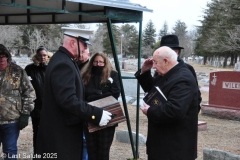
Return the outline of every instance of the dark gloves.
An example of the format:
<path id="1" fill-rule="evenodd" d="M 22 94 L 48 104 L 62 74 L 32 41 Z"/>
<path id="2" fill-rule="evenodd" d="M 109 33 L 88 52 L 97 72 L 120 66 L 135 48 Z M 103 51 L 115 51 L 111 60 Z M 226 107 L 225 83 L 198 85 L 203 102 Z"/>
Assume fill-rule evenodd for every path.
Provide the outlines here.
<path id="1" fill-rule="evenodd" d="M 19 129 L 21 130 L 27 126 L 28 124 L 29 115 L 27 114 L 20 113 L 19 122 Z"/>

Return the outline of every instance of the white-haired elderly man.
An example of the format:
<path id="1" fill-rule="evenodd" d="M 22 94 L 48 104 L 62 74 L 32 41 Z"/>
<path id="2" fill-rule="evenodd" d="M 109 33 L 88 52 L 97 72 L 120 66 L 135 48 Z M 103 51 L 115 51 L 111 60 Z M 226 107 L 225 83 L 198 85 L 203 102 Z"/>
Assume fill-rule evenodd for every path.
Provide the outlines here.
<path id="1" fill-rule="evenodd" d="M 158 106 L 144 104 L 141 108 L 142 112 L 148 117 L 148 133 L 146 146 L 147 148 L 148 160 L 170 159 L 185 160 L 192 160 L 197 158 L 197 140 L 198 118 L 198 87 L 194 77 L 190 70 L 186 66 L 182 60 L 177 61 L 177 53 L 168 47 L 164 46 L 159 48 L 154 52 L 153 57 L 146 60 L 141 69 L 134 74 L 145 92 L 149 92 L 154 86 L 158 86 L 166 97 L 168 101 Z M 152 78 L 150 68 L 154 68 L 158 74 L 158 76 Z"/>

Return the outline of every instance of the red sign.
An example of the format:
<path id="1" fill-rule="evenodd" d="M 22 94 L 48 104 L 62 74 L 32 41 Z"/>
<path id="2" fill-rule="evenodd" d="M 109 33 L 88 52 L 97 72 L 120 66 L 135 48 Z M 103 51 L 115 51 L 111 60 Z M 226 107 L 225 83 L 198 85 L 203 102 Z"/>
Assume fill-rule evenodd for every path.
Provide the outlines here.
<path id="1" fill-rule="evenodd" d="M 235 109 L 240 110 L 240 72 L 234 71 L 220 71 L 218 72 L 214 72 L 210 73 L 209 90 L 209 106 L 217 107 L 220 108 Z"/>

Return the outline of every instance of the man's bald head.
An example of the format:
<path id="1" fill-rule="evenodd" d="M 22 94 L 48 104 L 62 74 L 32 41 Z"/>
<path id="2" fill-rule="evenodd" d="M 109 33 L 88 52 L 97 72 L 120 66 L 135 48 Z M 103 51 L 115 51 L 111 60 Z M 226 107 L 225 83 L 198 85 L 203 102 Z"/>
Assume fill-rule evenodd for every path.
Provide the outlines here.
<path id="1" fill-rule="evenodd" d="M 160 75 L 164 75 L 172 68 L 177 64 L 177 53 L 170 48 L 165 46 L 159 48 L 154 52 L 153 57 L 153 67 Z"/>

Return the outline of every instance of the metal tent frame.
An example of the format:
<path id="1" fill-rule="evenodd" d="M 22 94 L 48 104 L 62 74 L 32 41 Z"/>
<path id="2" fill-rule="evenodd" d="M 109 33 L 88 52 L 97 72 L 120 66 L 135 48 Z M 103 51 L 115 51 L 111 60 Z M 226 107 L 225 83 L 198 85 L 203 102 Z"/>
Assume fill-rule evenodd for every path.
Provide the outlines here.
<path id="1" fill-rule="evenodd" d="M 140 87 L 137 82 L 137 98 L 136 121 L 136 148 L 134 148 L 132 133 L 128 111 L 126 102 L 124 89 L 122 79 L 136 79 L 133 77 L 125 77 L 121 76 L 121 71 L 119 66 L 119 62 L 117 56 L 116 45 L 114 41 L 113 34 L 112 23 L 130 23 L 134 22 L 139 23 L 139 35 L 138 58 L 138 70 L 141 66 L 141 51 L 142 23 L 143 11 L 152 12 L 152 10 L 138 4 L 131 3 L 127 0 L 0 0 L 0 25 L 15 25 L 48 24 L 60 24 L 83 23 L 107 23 L 108 31 L 111 43 L 112 51 L 116 69 L 118 72 L 121 89 L 121 93 L 124 110 L 127 121 L 127 125 L 134 159 L 139 158 L 138 151 L 139 141 L 138 143 L 139 127 L 139 99 Z"/>

